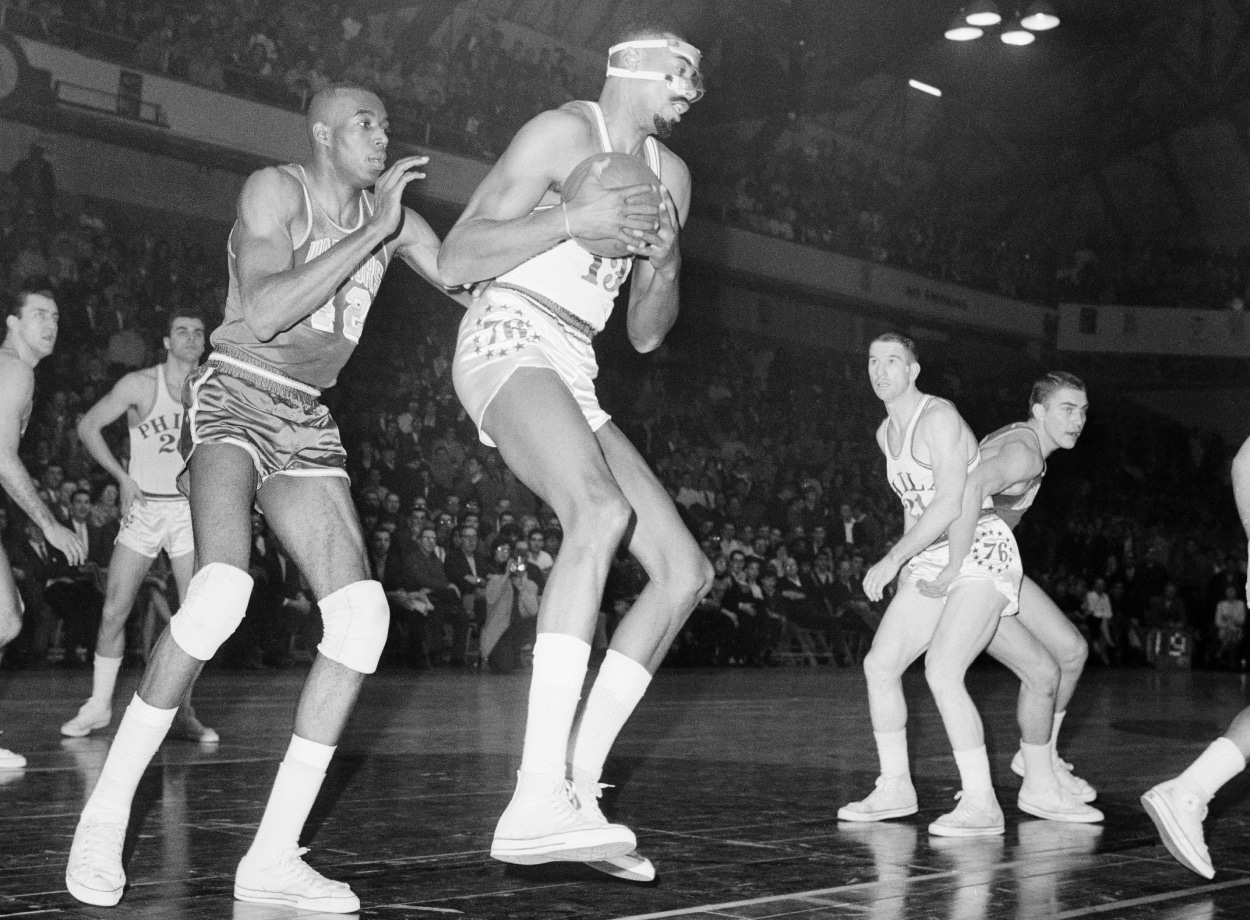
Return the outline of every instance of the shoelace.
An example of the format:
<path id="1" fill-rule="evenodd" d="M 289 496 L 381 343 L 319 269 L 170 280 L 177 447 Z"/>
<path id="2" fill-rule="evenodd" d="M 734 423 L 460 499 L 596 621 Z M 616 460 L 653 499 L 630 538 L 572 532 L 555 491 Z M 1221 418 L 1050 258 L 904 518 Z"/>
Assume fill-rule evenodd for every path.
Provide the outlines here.
<path id="1" fill-rule="evenodd" d="M 79 869 L 84 864 L 92 869 L 94 874 L 101 874 L 99 863 L 107 859 L 111 863 L 116 863 L 109 867 L 111 875 L 120 871 L 120 858 L 124 841 L 125 831 L 120 825 L 104 823 L 87 825 L 84 829 L 82 843 L 79 851 Z"/>
<path id="2" fill-rule="evenodd" d="M 327 878 L 303 861 L 302 856 L 310 851 L 308 847 L 300 847 L 280 859 L 272 868 L 284 871 L 287 877 L 283 880 L 295 883 L 306 889 L 326 893 L 331 893 L 347 886 L 343 883 Z"/>
<path id="3" fill-rule="evenodd" d="M 578 788 L 576 784 L 572 784 L 572 791 L 575 798 L 575 805 L 579 811 L 589 814 L 593 819 L 606 821 L 598 805 L 598 799 L 602 798 L 603 789 L 614 788 L 611 784 L 594 782 L 584 784 L 583 788 L 590 796 L 584 796 L 578 793 Z"/>

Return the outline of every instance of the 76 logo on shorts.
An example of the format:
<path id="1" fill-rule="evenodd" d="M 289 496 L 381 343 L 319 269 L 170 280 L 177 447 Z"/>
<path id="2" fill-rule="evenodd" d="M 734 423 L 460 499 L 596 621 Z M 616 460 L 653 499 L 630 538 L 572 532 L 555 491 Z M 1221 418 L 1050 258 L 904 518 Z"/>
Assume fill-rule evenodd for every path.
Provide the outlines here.
<path id="1" fill-rule="evenodd" d="M 490 358 L 520 352 L 527 343 L 539 341 L 539 337 L 530 320 L 519 309 L 505 305 L 489 304 L 477 319 L 471 341 L 475 354 Z"/>

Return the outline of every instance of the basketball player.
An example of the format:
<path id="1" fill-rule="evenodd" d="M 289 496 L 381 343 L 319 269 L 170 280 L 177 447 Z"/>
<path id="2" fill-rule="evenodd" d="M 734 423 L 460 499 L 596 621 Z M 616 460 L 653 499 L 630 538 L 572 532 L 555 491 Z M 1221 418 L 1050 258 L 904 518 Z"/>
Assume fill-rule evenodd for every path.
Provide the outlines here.
<path id="1" fill-rule="evenodd" d="M 1017 673 L 1022 682 L 1018 710 L 1023 742 L 1013 761 L 1013 770 L 1025 778 L 1017 803 L 1022 810 L 1045 819 L 1085 823 L 1101 820 L 1101 812 L 1085 804 L 1097 796 L 1092 786 L 1074 775 L 1054 750 L 1057 734 L 1087 656 L 1087 642 L 1051 600 L 1031 579 L 1022 578 L 1018 615 L 1003 617 L 986 651 Z M 1034 500 L 1046 470 L 1046 460 L 1056 449 L 1073 447 L 1083 430 L 1089 403 L 1082 380 L 1065 372 L 1050 372 L 1037 380 L 1031 392 L 1029 419 L 1000 428 L 980 442 L 980 464 L 968 476 L 960 518 L 949 529 L 951 559 L 961 558 L 973 551 L 976 527 L 988 499 L 997 515 L 1012 531 Z M 921 594 L 940 599 L 959 575 L 960 565 L 949 561 L 937 578 L 919 583 Z"/>
<path id="2" fill-rule="evenodd" d="M 1211 743 L 1203 753 L 1178 776 L 1154 786 L 1141 797 L 1142 804 L 1154 823 L 1167 849 L 1182 865 L 1209 879 L 1214 876 L 1214 869 L 1205 841 L 1202 821 L 1206 818 L 1208 804 L 1218 790 L 1245 769 L 1250 752 L 1250 706 L 1235 716 L 1223 736 Z M 1232 463 L 1232 479 L 1236 507 L 1243 527 L 1250 540 L 1250 439 L 1246 439 Z"/>
<path id="3" fill-rule="evenodd" d="M 929 824 L 931 835 L 967 837 L 1003 834 L 1004 818 L 993 789 L 980 717 L 962 682 L 967 668 L 990 640 L 1001 616 L 1015 611 L 1021 574 L 1019 555 L 1010 529 L 991 512 L 977 524 L 975 551 L 966 556 L 945 600 L 922 595 L 917 582 L 935 577 L 945 568 L 950 549 L 944 533 L 959 516 L 967 478 L 979 463 L 978 443 L 952 403 L 919 392 L 915 383 L 920 370 L 914 342 L 898 333 L 884 333 L 869 345 L 869 379 L 888 412 L 876 435 L 886 459 L 889 482 L 904 503 L 904 536 L 864 577 L 864 591 L 875 602 L 905 562 L 910 562 L 877 631 L 864 664 L 872 723 L 882 770 L 873 793 L 838 810 L 839 820 L 874 821 L 916 813 L 918 805 L 909 770 L 902 674 L 926 650 L 926 677 L 953 748 L 963 787 L 956 809 Z"/>
<path id="4" fill-rule="evenodd" d="M 331 386 L 356 345 L 388 261 L 396 254 L 442 291 L 436 268 L 438 240 L 425 221 L 401 204 L 402 193 L 426 157 L 403 157 L 386 169 L 387 115 L 381 100 L 369 90 L 339 85 L 320 90 L 308 106 L 311 162 L 261 169 L 248 178 L 238 200 L 238 217 L 227 240 L 229 284 L 224 323 L 212 335 L 213 354 L 185 383 L 181 449 L 187 462 L 197 565 L 184 602 L 159 640 L 75 833 L 65 880 L 72 895 L 90 904 L 117 904 L 125 883 L 121 854 L 133 793 L 199 671 L 240 624 L 253 586 L 248 570 L 252 506 L 256 503 L 316 594 L 325 632 L 297 705 L 293 733 L 256 836 L 235 875 L 236 899 L 335 913 L 358 911 L 360 901 L 348 885 L 325 878 L 302 860 L 298 839 L 365 675 L 376 670 L 390 617 L 383 587 L 370 579 L 365 547 L 353 505 L 337 426 L 319 400 L 320 389 Z"/>
<path id="5" fill-rule="evenodd" d="M 40 498 L 37 487 L 19 458 L 19 445 L 32 411 L 35 368 L 40 361 L 51 354 L 56 343 L 59 313 L 51 292 L 28 281 L 27 286 L 8 295 L 5 307 L 6 335 L 0 347 L 0 485 L 23 512 L 42 529 L 47 541 L 63 553 L 72 567 L 83 564 L 87 549 L 75 532 L 58 523 L 51 511 Z M 21 631 L 22 604 L 7 556 L 0 545 L 0 657 L 4 649 Z M 0 769 L 20 769 L 27 764 L 22 755 L 0 748 Z"/>
<path id="6" fill-rule="evenodd" d="M 685 164 L 654 137 L 664 137 L 703 94 L 699 51 L 666 29 L 629 29 L 609 51 L 607 77 L 598 102 L 577 101 L 539 115 L 523 126 L 474 194 L 440 251 L 439 266 L 447 284 L 496 279 L 463 318 L 452 368 L 457 393 L 485 443 L 496 446 L 515 475 L 556 511 L 565 537 L 542 596 L 522 757 L 515 794 L 496 826 L 491 855 L 510 864 L 581 860 L 620 877 L 647 881 L 655 875 L 650 862 L 636 854 L 634 833 L 603 818 L 597 803 L 605 757 L 694 606 L 710 586 L 711 570 L 664 489 L 637 451 L 599 406 L 594 387 L 597 366 L 591 340 L 606 324 L 621 283 L 633 272 L 627 319 L 629 339 L 643 353 L 658 347 L 677 318 L 681 255 L 677 237 L 690 205 L 690 178 Z M 649 583 L 620 624 L 574 729 L 600 599 L 611 560 L 622 539 L 649 574 Z M 643 158 L 662 183 L 662 206 L 645 184 L 608 191 L 593 170 L 576 195 L 562 203 L 561 182 L 583 159 L 608 150 Z M 625 242 L 630 255 L 612 260 L 590 254 L 574 238 Z"/>
<path id="7" fill-rule="evenodd" d="M 205 345 L 204 320 L 193 314 L 174 312 L 163 343 L 168 357 L 163 364 L 127 374 L 81 418 L 77 429 L 81 440 L 99 464 L 118 482 L 122 523 L 109 564 L 103 612 L 95 650 L 92 694 L 74 717 L 61 726 L 61 735 L 80 738 L 111 723 L 113 692 L 125 649 L 125 625 L 150 565 L 163 548 L 167 552 L 181 602 L 184 598 L 193 573 L 194 549 L 189 501 L 177 490 L 176 479 L 183 465 L 178 446 L 182 416 L 181 389 L 187 377 L 198 367 Z M 202 743 L 217 743 L 219 734 L 198 721 L 188 698 L 183 701 L 168 735 Z M 107 445 L 101 430 L 126 414 L 130 439 L 129 468 L 123 468 Z"/>

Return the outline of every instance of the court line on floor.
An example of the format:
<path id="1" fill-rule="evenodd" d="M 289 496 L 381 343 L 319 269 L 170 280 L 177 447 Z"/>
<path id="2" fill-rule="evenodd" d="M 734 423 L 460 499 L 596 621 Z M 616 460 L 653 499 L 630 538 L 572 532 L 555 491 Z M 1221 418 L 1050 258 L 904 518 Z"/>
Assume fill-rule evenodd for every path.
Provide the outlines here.
<path id="1" fill-rule="evenodd" d="M 1089 907 L 1070 910 L 1055 915 L 1051 920 L 1066 920 L 1090 916 L 1111 911 L 1155 904 L 1183 898 L 1194 897 L 1230 889 L 1250 886 L 1250 878 L 1210 884 L 1179 891 L 1146 896 L 1109 904 L 1094 905 Z"/>

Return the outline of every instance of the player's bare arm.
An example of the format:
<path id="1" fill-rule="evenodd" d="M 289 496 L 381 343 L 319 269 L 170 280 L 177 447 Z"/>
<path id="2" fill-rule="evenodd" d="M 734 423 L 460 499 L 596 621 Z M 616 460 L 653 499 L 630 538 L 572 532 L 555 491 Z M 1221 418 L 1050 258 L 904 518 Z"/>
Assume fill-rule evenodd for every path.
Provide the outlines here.
<path id="1" fill-rule="evenodd" d="M 462 216 L 443 242 L 437 265 L 444 284 L 456 287 L 499 276 L 532 257 L 568 239 L 570 235 L 596 239 L 616 238 L 629 245 L 639 241 L 629 230 L 654 230 L 660 220 L 658 209 L 639 193 L 647 191 L 647 185 L 606 190 L 593 171 L 575 198 L 560 208 L 556 189 L 575 165 L 598 150 L 585 119 L 570 110 L 555 110 L 542 113 L 523 126 L 471 198 Z M 534 212 L 549 192 L 554 207 Z"/>
<path id="2" fill-rule="evenodd" d="M 690 174 L 683 161 L 665 148 L 661 148 L 661 172 L 665 181 L 662 197 L 663 206 L 658 231 L 633 231 L 640 244 L 632 248 L 640 258 L 635 262 L 627 318 L 627 330 L 632 345 L 640 352 L 651 352 L 660 345 L 676 321 L 679 309 L 679 280 L 681 257 L 678 235 L 688 216 L 691 197 Z"/>
<path id="3" fill-rule="evenodd" d="M 396 252 L 405 263 L 439 291 L 466 308 L 472 303 L 472 294 L 462 291 L 449 291 L 439 276 L 437 261 L 440 243 L 436 234 L 426 221 L 411 209 L 405 207 L 403 224 L 401 228 Z"/>
<path id="4" fill-rule="evenodd" d="M 22 425 L 21 421 L 33 398 L 34 378 L 31 369 L 16 359 L 0 356 L 0 485 L 24 513 L 39 525 L 50 543 L 65 554 L 70 564 L 74 566 L 80 565 L 85 559 L 85 548 L 76 534 L 58 523 L 50 510 L 39 497 L 37 487 L 20 459 L 19 452 Z"/>
<path id="5" fill-rule="evenodd" d="M 933 472 L 935 490 L 933 498 L 922 514 L 892 549 L 866 573 L 863 584 L 865 592 L 871 601 L 880 600 L 887 586 L 904 563 L 938 539 L 959 516 L 966 481 L 969 449 L 966 442 L 972 438 L 954 407 L 944 402 L 937 402 L 925 412 L 917 424 L 915 441 L 927 447 L 928 461 Z"/>
<path id="6" fill-rule="evenodd" d="M 149 369 L 130 373 L 122 377 L 109 392 L 89 409 L 80 420 L 77 427 L 78 436 L 93 458 L 118 483 L 120 511 L 126 515 L 134 502 L 144 503 L 142 491 L 113 454 L 102 434 L 103 429 L 131 410 L 140 413 L 151 399 L 153 371 Z"/>
<path id="7" fill-rule="evenodd" d="M 1250 437 L 1242 445 L 1233 461 L 1231 473 L 1236 506 L 1243 527 L 1250 539 Z M 1246 584 L 1250 589 L 1250 576 Z"/>
<path id="8" fill-rule="evenodd" d="M 303 195 L 298 180 L 278 168 L 262 169 L 249 177 L 238 199 L 238 227 L 233 241 L 244 317 L 254 334 L 264 342 L 321 308 L 347 277 L 372 252 L 380 247 L 396 230 L 404 209 L 400 200 L 407 183 L 424 175 L 416 170 L 428 158 L 408 157 L 396 161 L 379 178 L 375 186 L 375 211 L 362 226 L 322 254 L 299 266 L 294 265 L 293 227 L 303 219 Z"/>
<path id="9" fill-rule="evenodd" d="M 1030 481 L 1042 472 L 1044 463 L 1031 438 L 1012 437 L 992 456 L 983 455 L 979 466 L 968 474 L 960 517 L 948 528 L 949 540 L 948 564 L 936 579 L 917 582 L 921 594 L 933 597 L 943 597 L 960 570 L 963 562 L 971 550 L 979 517 L 986 497 L 999 494 L 1019 483 Z"/>

